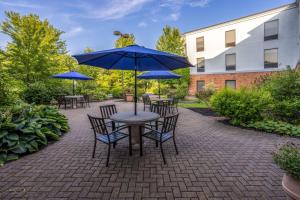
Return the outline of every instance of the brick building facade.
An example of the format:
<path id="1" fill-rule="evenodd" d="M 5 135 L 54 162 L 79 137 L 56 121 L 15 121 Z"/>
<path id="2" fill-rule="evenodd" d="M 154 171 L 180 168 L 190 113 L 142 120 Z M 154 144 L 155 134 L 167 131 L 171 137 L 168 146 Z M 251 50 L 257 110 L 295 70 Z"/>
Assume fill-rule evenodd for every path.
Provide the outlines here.
<path id="1" fill-rule="evenodd" d="M 255 81 L 258 77 L 268 75 L 275 72 L 285 70 L 287 66 L 294 68 L 298 65 L 300 58 L 300 21 L 299 2 L 298 0 L 293 3 L 251 15 L 237 19 L 184 33 L 184 37 L 186 42 L 186 53 L 190 62 L 196 66 L 190 69 L 191 73 L 191 78 L 189 90 L 189 95 L 194 95 L 198 91 L 204 89 L 206 85 L 211 83 L 218 89 L 225 87 L 232 87 L 236 88 L 252 86 Z"/>

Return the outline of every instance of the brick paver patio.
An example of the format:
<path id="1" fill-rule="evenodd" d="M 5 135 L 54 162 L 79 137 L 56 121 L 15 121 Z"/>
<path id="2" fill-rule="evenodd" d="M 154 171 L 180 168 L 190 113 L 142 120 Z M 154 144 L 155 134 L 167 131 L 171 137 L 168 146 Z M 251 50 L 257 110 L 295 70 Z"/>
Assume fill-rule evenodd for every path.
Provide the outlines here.
<path id="1" fill-rule="evenodd" d="M 163 165 L 159 149 L 151 142 L 146 142 L 144 149 L 144 156 L 140 158 L 137 150 L 133 156 L 129 158 L 127 139 L 120 142 L 112 152 L 109 168 L 105 167 L 106 150 L 108 146 L 98 143 L 95 160 L 91 158 L 93 139 L 93 135 L 86 114 L 90 113 L 99 114 L 98 106 L 102 103 L 93 103 L 90 108 L 85 109 L 67 110 L 61 110 L 69 119 L 71 131 L 59 141 L 52 144 L 38 152 L 24 157 L 16 161 L 8 163 L 0 169 L 0 199 L 10 199 L 14 198 L 29 199 L 82 199 L 86 198 L 95 199 L 205 199 L 287 199 L 281 187 L 281 181 L 283 173 L 272 161 L 272 152 L 280 145 L 289 141 L 300 142 L 296 139 L 290 139 L 274 135 L 261 133 L 228 126 L 218 122 L 216 118 L 206 117 L 186 109 L 180 109 L 180 117 L 177 132 L 177 142 L 180 154 L 176 156 L 172 141 L 164 144 L 168 165 Z M 128 103 L 116 103 L 119 111 L 132 110 L 134 105 Z"/>

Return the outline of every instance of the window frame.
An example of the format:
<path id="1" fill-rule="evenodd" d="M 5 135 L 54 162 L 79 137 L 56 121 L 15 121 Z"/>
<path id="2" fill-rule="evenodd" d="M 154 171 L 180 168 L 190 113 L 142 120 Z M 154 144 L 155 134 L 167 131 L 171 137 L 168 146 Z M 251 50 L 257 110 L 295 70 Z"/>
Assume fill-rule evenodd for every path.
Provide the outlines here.
<path id="1" fill-rule="evenodd" d="M 196 52 L 203 52 L 205 48 L 204 44 L 205 46 L 204 36 L 200 36 L 202 37 L 197 37 L 196 40 Z M 200 39 L 203 38 L 202 42 L 203 40 L 203 47 L 202 48 L 198 48 L 198 39 Z"/>
<path id="2" fill-rule="evenodd" d="M 195 92 L 203 91 L 205 88 L 205 80 L 197 80 L 196 83 L 196 89 L 197 91 Z M 203 82 L 203 87 L 200 91 L 199 88 L 199 84 L 197 83 L 202 82 Z"/>
<path id="3" fill-rule="evenodd" d="M 278 40 L 279 36 L 279 19 L 276 19 L 272 20 L 264 22 L 264 41 L 274 40 Z M 276 21 L 277 23 L 277 35 L 266 36 L 266 24 L 272 22 L 273 22 Z"/>
<path id="4" fill-rule="evenodd" d="M 235 47 L 236 45 L 236 29 L 232 29 L 232 30 L 225 31 L 225 46 L 226 48 L 231 47 Z M 234 31 L 234 44 L 233 42 L 229 43 L 227 41 L 227 37 L 226 36 L 228 32 L 231 32 Z"/>
<path id="5" fill-rule="evenodd" d="M 197 64 L 196 63 L 197 72 L 205 72 L 205 58 L 203 57 L 199 57 L 201 58 L 196 58 L 196 62 Z M 203 61 L 203 67 L 199 67 L 198 64 L 199 64 L 198 59 L 202 59 Z"/>
<path id="6" fill-rule="evenodd" d="M 225 54 L 225 61 L 226 71 L 235 71 L 236 69 L 236 53 L 231 53 L 229 54 Z M 232 56 L 230 55 L 235 55 L 235 65 L 234 66 L 232 65 L 228 65 L 227 62 L 227 56 Z"/>
<path id="7" fill-rule="evenodd" d="M 234 83 L 234 88 L 230 87 L 230 88 L 235 89 L 236 89 L 237 81 L 232 79 L 230 80 L 225 80 L 225 88 L 229 88 L 227 85 L 227 82 L 234 81 L 235 85 Z"/>
<path id="8" fill-rule="evenodd" d="M 268 49 L 264 49 L 264 68 L 267 69 L 278 68 L 279 66 L 278 57 L 279 59 L 279 49 L 277 48 L 270 48 Z M 266 51 L 271 50 L 275 50 L 276 49 L 277 51 L 277 61 L 276 65 L 274 64 L 266 65 Z"/>

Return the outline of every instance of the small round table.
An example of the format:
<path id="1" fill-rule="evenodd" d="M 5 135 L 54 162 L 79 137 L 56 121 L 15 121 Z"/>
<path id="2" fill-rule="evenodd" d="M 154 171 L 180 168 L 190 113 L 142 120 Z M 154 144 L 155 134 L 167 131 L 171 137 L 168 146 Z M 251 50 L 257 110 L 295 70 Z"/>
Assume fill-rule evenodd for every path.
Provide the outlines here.
<path id="1" fill-rule="evenodd" d="M 161 117 L 157 114 L 152 112 L 148 112 L 138 111 L 137 115 L 134 115 L 134 112 L 121 112 L 111 115 L 110 118 L 113 121 L 126 124 L 128 125 L 129 135 L 129 152 L 131 156 L 132 154 L 132 144 L 137 145 L 139 145 L 140 153 L 141 157 L 143 155 L 142 146 L 143 144 L 142 139 L 143 131 L 144 133 L 143 127 L 146 123 L 150 122 L 155 121 Z"/>

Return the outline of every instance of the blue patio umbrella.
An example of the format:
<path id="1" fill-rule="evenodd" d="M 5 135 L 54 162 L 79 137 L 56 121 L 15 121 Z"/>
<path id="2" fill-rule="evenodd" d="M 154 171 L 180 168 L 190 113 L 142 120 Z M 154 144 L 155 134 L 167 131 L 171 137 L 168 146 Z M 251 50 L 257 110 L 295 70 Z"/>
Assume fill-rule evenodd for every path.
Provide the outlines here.
<path id="1" fill-rule="evenodd" d="M 134 100 L 135 104 L 134 109 L 136 115 L 137 112 L 137 87 L 136 85 L 137 71 L 160 71 L 173 70 L 181 68 L 193 67 L 193 65 L 188 62 L 186 58 L 176 55 L 147 48 L 136 45 L 131 45 L 126 47 L 88 53 L 72 56 L 77 59 L 78 63 L 108 69 L 131 70 L 135 70 L 135 93 Z"/>
<path id="2" fill-rule="evenodd" d="M 73 80 L 73 96 L 75 93 L 75 84 L 74 80 L 93 80 L 93 78 L 87 76 L 82 74 L 75 71 L 72 71 L 64 73 L 51 76 L 53 78 L 65 79 L 69 79 Z"/>
<path id="3" fill-rule="evenodd" d="M 182 77 L 183 76 L 174 73 L 170 71 L 148 71 L 150 72 L 146 72 L 138 76 L 137 78 L 142 79 L 154 79 L 158 80 L 159 94 L 159 100 L 160 98 L 160 80 L 169 79 L 178 79 Z"/>

